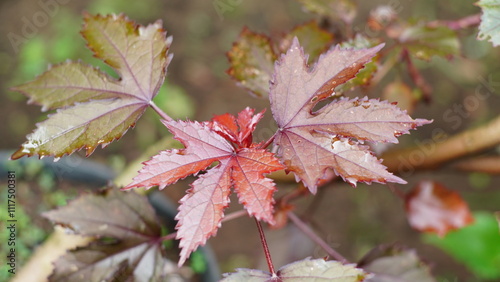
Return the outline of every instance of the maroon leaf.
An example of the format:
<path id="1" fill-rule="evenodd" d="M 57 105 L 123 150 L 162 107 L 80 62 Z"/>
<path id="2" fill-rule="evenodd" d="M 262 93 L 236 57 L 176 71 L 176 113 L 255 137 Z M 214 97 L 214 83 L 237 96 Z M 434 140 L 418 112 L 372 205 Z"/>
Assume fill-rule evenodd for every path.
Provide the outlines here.
<path id="1" fill-rule="evenodd" d="M 279 154 L 288 170 L 293 171 L 298 179 L 302 180 L 312 193 L 316 192 L 318 180 L 323 179 L 326 169 L 332 169 L 345 180 L 354 185 L 359 181 L 369 183 L 373 181 L 383 183 L 388 182 L 407 183 L 386 171 L 384 166 L 371 153 L 366 146 L 360 145 L 365 141 L 397 143 L 397 136 L 407 133 L 411 129 L 430 122 L 422 119 L 413 120 L 393 104 L 372 99 L 352 99 L 342 98 L 330 103 L 315 112 L 314 108 L 318 102 L 332 96 L 336 87 L 353 78 L 356 74 L 384 45 L 368 49 L 341 49 L 337 46 L 321 56 L 313 68 L 309 69 L 306 64 L 306 57 L 296 38 L 289 51 L 277 62 L 270 92 L 271 108 L 279 129 L 274 141 L 279 147 Z"/>
<path id="2" fill-rule="evenodd" d="M 55 223 L 66 227 L 81 235 L 97 238 L 88 245 L 69 252 L 55 262 L 55 268 L 48 280 L 53 281 L 131 281 L 135 279 L 145 279 L 153 281 L 163 281 L 167 276 L 167 266 L 172 269 L 172 262 L 166 259 L 162 253 L 161 227 L 155 216 L 155 212 L 145 197 L 134 193 L 120 191 L 116 189 L 109 189 L 97 194 L 91 194 L 85 195 L 56 210 L 44 213 L 45 216 Z"/>

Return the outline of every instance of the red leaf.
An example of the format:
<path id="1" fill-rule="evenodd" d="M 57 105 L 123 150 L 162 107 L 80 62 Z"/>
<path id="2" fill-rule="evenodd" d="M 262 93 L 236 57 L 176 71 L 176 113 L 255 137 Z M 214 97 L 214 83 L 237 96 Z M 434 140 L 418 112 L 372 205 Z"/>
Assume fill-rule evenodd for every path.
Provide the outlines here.
<path id="1" fill-rule="evenodd" d="M 448 189 L 440 183 L 434 181 L 426 180 L 418 183 L 406 197 L 406 209 L 409 222 L 412 227 L 420 231 L 437 233 L 440 236 L 444 236 L 450 231 L 464 227 L 474 221 L 467 204 L 457 192 Z"/>
<path id="2" fill-rule="evenodd" d="M 226 139 L 236 144 L 240 147 L 248 148 L 252 142 L 252 134 L 258 122 L 263 116 L 265 110 L 258 114 L 254 115 L 254 110 L 247 107 L 247 108 L 239 113 L 237 119 L 232 115 L 227 113 L 222 115 L 214 116 L 211 122 L 206 122 L 211 128 L 213 130 Z"/>
<path id="3" fill-rule="evenodd" d="M 180 245 L 182 249 L 179 265 L 183 264 L 193 250 L 205 243 L 208 238 L 216 233 L 223 217 L 223 209 L 228 205 L 230 188 L 234 187 L 241 202 L 250 214 L 258 219 L 274 224 L 273 207 L 274 201 L 272 197 L 275 190 L 275 184 L 263 175 L 284 168 L 275 157 L 274 154 L 247 144 L 253 130 L 262 113 L 253 116 L 253 110 L 248 108 L 240 113 L 237 120 L 234 116 L 228 114 L 214 117 L 213 121 L 204 123 L 177 121 L 164 121 L 164 123 L 175 136 L 187 148 L 180 150 L 170 150 L 161 152 L 149 161 L 145 162 L 145 166 L 131 184 L 124 188 L 145 187 L 159 186 L 163 188 L 191 174 L 195 174 L 216 162 L 219 163 L 196 180 L 186 196 L 181 199 L 177 219 L 179 220 L 177 238 L 181 240 Z M 235 143 L 233 146 L 228 140 Z"/>
<path id="4" fill-rule="evenodd" d="M 407 133 L 411 129 L 430 122 L 422 119 L 414 120 L 394 105 L 373 99 L 352 99 L 342 98 L 328 104 L 317 111 L 312 111 L 318 102 L 332 96 L 336 87 L 355 77 L 356 73 L 384 46 L 380 45 L 369 49 L 341 49 L 337 46 L 321 56 L 315 66 L 310 70 L 306 64 L 307 58 L 296 38 L 288 52 L 277 62 L 270 92 L 271 108 L 279 129 L 274 141 L 279 147 L 279 153 L 288 169 L 294 172 L 298 180 L 302 180 L 312 193 L 316 192 L 318 181 L 324 178 L 326 170 L 332 169 L 345 180 L 355 186 L 357 181 L 369 183 L 373 181 L 383 183 L 389 182 L 406 183 L 405 181 L 389 173 L 376 157 L 362 143 L 366 141 L 397 143 L 397 136 Z"/>

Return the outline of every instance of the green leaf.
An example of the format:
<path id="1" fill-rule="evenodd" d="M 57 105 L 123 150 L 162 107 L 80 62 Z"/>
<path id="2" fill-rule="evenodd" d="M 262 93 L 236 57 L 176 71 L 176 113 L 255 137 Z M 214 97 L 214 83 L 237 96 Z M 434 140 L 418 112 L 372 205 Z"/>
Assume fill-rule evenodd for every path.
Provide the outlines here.
<path id="1" fill-rule="evenodd" d="M 402 45 L 408 49 L 411 55 L 419 59 L 429 61 L 434 56 L 440 56 L 449 59 L 460 54 L 460 44 L 457 36 L 455 32 L 447 27 L 442 26 L 434 28 L 435 27 L 429 27 L 422 25 L 416 25 L 405 28 L 398 38 Z"/>
<path id="2" fill-rule="evenodd" d="M 158 92 L 165 78 L 166 69 L 172 57 L 167 54 L 172 38 L 166 38 L 160 22 L 145 26 L 140 26 L 129 20 L 124 15 L 92 16 L 85 13 L 84 18 L 85 22 L 82 33 L 94 55 L 113 68 L 121 78 L 116 79 L 97 69 L 79 62 L 67 62 L 54 66 L 31 82 L 12 88 L 30 97 L 28 102 L 41 105 L 43 111 L 57 109 L 56 113 L 49 116 L 48 120 L 38 124 L 36 130 L 28 136 L 28 140 L 10 158 L 16 159 L 26 155 L 52 156 L 59 157 L 83 148 L 87 148 L 87 155 L 91 154 L 99 144 L 105 145 L 121 137 L 127 129 L 133 126 Z"/>
<path id="3" fill-rule="evenodd" d="M 496 280 L 500 278 L 500 235 L 498 222 L 492 213 L 478 212 L 474 214 L 475 223 L 456 231 L 449 233 L 442 239 L 437 236 L 428 234 L 424 236 L 424 241 L 442 249 L 454 257 L 458 261 L 463 263 L 480 278 Z"/>
<path id="4" fill-rule="evenodd" d="M 116 189 L 109 189 L 97 194 L 90 194 L 82 196 L 62 208 L 44 213 L 44 216 L 53 222 L 69 228 L 78 234 L 98 238 L 88 245 L 69 252 L 56 261 L 54 271 L 48 281 L 168 281 L 168 269 L 175 269 L 175 264 L 164 257 L 162 251 L 160 225 L 155 216 L 155 212 L 145 197 L 134 193 L 120 191 Z"/>
<path id="5" fill-rule="evenodd" d="M 369 252 L 361 261 L 357 267 L 361 267 L 365 270 L 373 273 L 376 275 L 366 281 L 369 282 L 384 282 L 407 281 L 432 282 L 437 280 L 431 275 L 429 266 L 424 263 L 418 256 L 414 250 L 408 249 L 395 245 L 382 245 Z"/>
<path id="6" fill-rule="evenodd" d="M 481 8 L 483 13 L 481 17 L 481 22 L 479 26 L 479 30 L 478 39 L 483 40 L 488 39 L 495 47 L 500 45 L 500 3 L 496 0 L 481 0 L 475 4 Z"/>
<path id="7" fill-rule="evenodd" d="M 269 273 L 263 271 L 252 269 L 237 269 L 237 272 L 224 274 L 225 278 L 220 281 L 225 282 L 257 282 L 276 281 L 289 282 L 312 281 L 333 281 L 352 282 L 363 281 L 371 275 L 361 269 L 355 268 L 353 264 L 345 265 L 336 261 L 326 261 L 323 259 L 314 259 L 306 258 L 306 259 L 288 264 L 280 268 L 277 272 L 277 277 L 274 277 Z M 279 280 L 270 280 L 273 279 L 279 278 Z"/>
<path id="8" fill-rule="evenodd" d="M 244 28 L 241 33 L 238 40 L 234 43 L 232 48 L 227 54 L 231 66 L 227 73 L 237 81 L 240 85 L 249 90 L 251 94 L 261 98 L 267 97 L 269 92 L 269 82 L 274 69 L 274 63 L 277 58 L 277 56 L 273 49 L 270 38 L 264 35 L 253 32 L 246 28 Z"/>
<path id="9" fill-rule="evenodd" d="M 281 53 L 285 53 L 290 47 L 292 43 L 294 37 L 297 37 L 301 45 L 304 49 L 305 53 L 309 54 L 308 62 L 310 63 L 316 61 L 321 54 L 328 49 L 330 45 L 333 40 L 333 35 L 325 30 L 319 27 L 316 21 L 312 21 L 310 22 L 296 27 L 286 35 L 281 41 L 279 47 Z"/>
<path id="10" fill-rule="evenodd" d="M 323 16 L 328 17 L 334 21 L 339 20 L 339 19 L 348 24 L 351 24 L 356 16 L 357 12 L 357 5 L 353 1 L 349 0 L 297 0 L 302 4 L 304 8 L 313 13 Z"/>

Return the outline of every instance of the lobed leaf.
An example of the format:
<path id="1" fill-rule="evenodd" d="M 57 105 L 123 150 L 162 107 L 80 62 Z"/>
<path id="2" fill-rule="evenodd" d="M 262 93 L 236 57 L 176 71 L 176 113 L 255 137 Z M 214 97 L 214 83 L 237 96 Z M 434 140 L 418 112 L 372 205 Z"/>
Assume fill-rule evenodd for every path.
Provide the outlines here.
<path id="1" fill-rule="evenodd" d="M 474 4 L 479 6 L 483 12 L 481 18 L 481 22 L 479 26 L 479 30 L 478 39 L 483 40 L 488 39 L 495 47 L 500 45 L 500 21 L 499 23 L 500 15 L 500 2 L 493 0 L 481 0 Z"/>
<path id="2" fill-rule="evenodd" d="M 237 272 L 233 273 L 226 273 L 221 281 L 224 282 L 232 282 L 247 281 L 251 282 L 280 281 L 284 282 L 303 281 L 331 281 L 354 282 L 363 281 L 371 275 L 361 269 L 357 268 L 353 265 L 344 265 L 336 261 L 326 261 L 323 259 L 314 259 L 306 258 L 306 259 L 294 262 L 284 266 L 279 269 L 276 276 L 273 276 L 269 273 L 263 271 L 252 269 L 237 269 Z"/>
<path id="3" fill-rule="evenodd" d="M 58 209 L 44 213 L 43 216 L 55 223 L 66 227 L 81 235 L 96 237 L 96 240 L 88 245 L 69 252 L 56 261 L 54 271 L 49 278 L 50 281 L 127 281 L 131 279 L 139 279 L 157 280 L 168 275 L 166 266 L 173 263 L 162 256 L 161 241 L 161 227 L 155 216 L 155 212 L 145 197 L 132 193 L 121 192 L 116 189 L 108 189 L 98 194 L 87 194 Z"/>
<path id="4" fill-rule="evenodd" d="M 144 163 L 144 167 L 134 179 L 132 183 L 126 186 L 125 189 L 140 187 L 149 187 L 158 186 L 162 189 L 169 185 L 174 183 L 181 179 L 205 169 L 220 158 L 224 158 L 233 149 L 230 143 L 217 134 L 213 134 L 208 126 L 197 122 L 186 122 L 182 121 L 176 122 L 171 122 L 163 121 L 164 124 L 185 147 L 185 149 L 179 150 L 172 150 L 162 151 L 150 160 Z"/>
<path id="5" fill-rule="evenodd" d="M 257 97 L 268 97 L 269 91 L 269 85 L 274 67 L 274 63 L 278 57 L 277 52 L 283 52 L 287 50 L 291 44 L 294 37 L 298 37 L 305 46 L 304 47 L 311 55 L 310 60 L 313 61 L 327 48 L 333 38 L 332 34 L 320 28 L 316 22 L 312 21 L 310 23 L 298 26 L 284 36 L 280 42 L 273 42 L 268 36 L 250 31 L 247 27 L 243 29 L 237 41 L 233 43 L 233 47 L 227 54 L 231 67 L 226 71 L 230 76 L 237 81 L 239 85 L 249 90 L 251 94 Z"/>
<path id="6" fill-rule="evenodd" d="M 369 85 L 371 81 L 373 76 L 378 69 L 378 58 L 375 57 L 369 62 L 365 64 L 364 68 L 360 69 L 354 78 L 341 85 L 336 88 L 336 92 L 344 93 L 353 89 L 358 86 L 364 86 Z M 360 34 L 356 34 L 354 38 L 347 41 L 341 43 L 340 46 L 342 48 L 354 48 L 358 49 L 363 48 L 371 48 L 379 45 L 379 42 L 372 39 L 366 37 Z"/>
<path id="7" fill-rule="evenodd" d="M 311 21 L 311 22 L 297 26 L 284 36 L 284 38 L 280 41 L 279 48 L 281 53 L 284 53 L 288 50 L 296 36 L 301 43 L 304 49 L 309 55 L 308 61 L 312 62 L 316 61 L 319 56 L 325 51 L 327 50 L 333 40 L 333 35 L 325 30 L 319 27 L 317 21 Z"/>
<path id="8" fill-rule="evenodd" d="M 84 16 L 85 24 L 81 33 L 87 42 L 87 46 L 94 52 L 95 57 L 101 59 L 116 70 L 121 78 L 123 89 L 137 97 L 145 100 L 150 101 L 158 91 L 164 80 L 166 73 L 166 69 L 172 57 L 168 52 L 172 39 L 166 38 L 166 34 L 162 27 L 162 22 L 159 20 L 153 24 L 146 26 L 140 26 L 129 20 L 123 15 L 93 16 L 86 13 Z"/>
<path id="9" fill-rule="evenodd" d="M 264 177 L 265 174 L 284 168 L 272 153 L 251 144 L 251 134 L 262 114 L 253 115 L 254 111 L 248 108 L 239 113 L 238 118 L 228 114 L 214 117 L 212 121 L 203 123 L 176 121 L 164 121 L 164 123 L 174 135 L 176 139 L 183 143 L 186 149 L 163 151 L 145 163 L 144 167 L 129 185 L 124 188 L 144 187 L 148 188 L 157 185 L 163 188 L 191 174 L 196 174 L 216 162 L 219 163 L 199 177 L 192 185 L 186 196 L 181 199 L 178 216 L 177 237 L 180 241 L 181 255 L 178 265 L 182 265 L 189 256 L 199 245 L 203 245 L 209 237 L 215 235 L 223 217 L 223 210 L 229 203 L 230 188 L 234 187 L 240 201 L 245 207 L 249 214 L 260 220 L 274 224 L 273 209 L 274 200 L 272 196 L 275 190 L 274 182 Z"/>
<path id="10" fill-rule="evenodd" d="M 411 226 L 416 229 L 422 231 L 435 233 L 440 236 L 444 236 L 449 232 L 463 227 L 470 224 L 474 221 L 467 204 L 457 192 L 450 190 L 438 182 L 425 180 L 418 183 L 406 196 L 405 202 L 408 219 Z"/>
<path id="11" fill-rule="evenodd" d="M 413 26 L 406 27 L 400 35 L 398 39 L 409 51 L 411 55 L 416 57 L 416 58 L 428 61 L 434 56 L 438 56 L 450 59 L 456 56 L 460 55 L 460 43 L 456 33 L 449 28 L 444 26 L 434 27 L 429 27 L 421 25 L 415 25 Z"/>
<path id="12" fill-rule="evenodd" d="M 231 67 L 227 72 L 231 77 L 237 81 L 252 94 L 258 97 L 267 97 L 269 90 L 269 83 L 272 74 L 274 62 L 277 58 L 271 42 L 270 38 L 264 35 L 253 32 L 246 28 L 244 28 L 241 33 L 238 40 L 234 43 L 232 48 L 227 54 Z"/>
<path id="13" fill-rule="evenodd" d="M 413 120 L 394 105 L 376 100 L 342 98 L 328 104 L 315 112 L 314 108 L 319 102 L 331 96 L 335 88 L 353 78 L 356 74 L 384 45 L 366 49 L 341 49 L 337 46 L 321 56 L 315 66 L 310 71 L 306 64 L 306 57 L 296 38 L 290 50 L 277 62 L 270 92 L 271 108 L 279 129 L 274 141 L 279 148 L 279 154 L 288 170 L 293 171 L 298 179 L 302 180 L 312 193 L 316 192 L 318 181 L 324 177 L 326 170 L 331 168 L 337 174 L 353 185 L 358 181 L 369 183 L 373 181 L 384 183 L 388 182 L 406 183 L 405 181 L 387 172 L 384 166 L 360 143 L 364 141 L 397 143 L 396 136 L 410 132 L 408 130 L 430 122 L 422 119 Z"/>
<path id="14" fill-rule="evenodd" d="M 57 109 L 56 114 L 50 115 L 48 120 L 38 124 L 36 130 L 28 136 L 28 140 L 10 158 L 15 159 L 25 156 L 53 156 L 57 158 L 83 148 L 87 148 L 87 155 L 91 154 L 99 144 L 107 144 L 121 137 L 129 127 L 133 127 L 158 91 L 164 79 L 171 56 L 167 54 L 172 40 L 166 37 L 160 21 L 146 26 L 140 26 L 129 20 L 124 15 L 92 16 L 85 13 L 84 18 L 85 23 L 82 32 L 88 46 L 97 58 L 101 59 L 116 70 L 121 78 L 115 79 L 97 69 L 78 62 L 67 62 L 54 66 L 31 82 L 13 88 L 29 97 L 29 103 L 41 104 L 43 111 Z"/>

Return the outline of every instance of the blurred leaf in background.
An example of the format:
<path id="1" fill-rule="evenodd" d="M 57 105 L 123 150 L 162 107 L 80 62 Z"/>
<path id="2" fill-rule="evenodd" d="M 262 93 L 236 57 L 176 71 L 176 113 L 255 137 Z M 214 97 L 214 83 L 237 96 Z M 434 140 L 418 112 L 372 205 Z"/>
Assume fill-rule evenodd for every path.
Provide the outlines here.
<path id="1" fill-rule="evenodd" d="M 441 240 L 438 236 L 427 234 L 423 237 L 424 241 L 442 249 L 457 260 L 465 264 L 478 278 L 487 279 L 500 279 L 500 235 L 498 222 L 492 213 L 480 212 L 474 213 L 475 223 L 459 230 L 448 234 Z"/>

